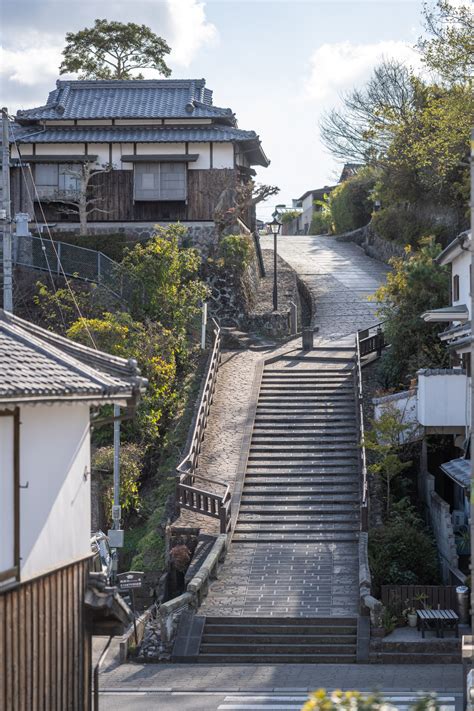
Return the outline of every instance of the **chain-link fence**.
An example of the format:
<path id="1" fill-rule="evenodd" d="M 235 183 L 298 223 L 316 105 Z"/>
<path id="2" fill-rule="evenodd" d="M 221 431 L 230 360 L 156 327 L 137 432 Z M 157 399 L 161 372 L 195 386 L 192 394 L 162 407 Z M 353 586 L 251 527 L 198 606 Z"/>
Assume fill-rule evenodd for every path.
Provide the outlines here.
<path id="1" fill-rule="evenodd" d="M 134 294 L 140 287 L 123 268 L 120 264 L 111 259 L 101 252 L 58 241 L 54 241 L 45 237 L 24 236 L 14 235 L 13 240 L 13 258 L 14 264 L 49 272 L 55 276 L 65 276 L 100 285 L 122 300 L 129 302 Z"/>

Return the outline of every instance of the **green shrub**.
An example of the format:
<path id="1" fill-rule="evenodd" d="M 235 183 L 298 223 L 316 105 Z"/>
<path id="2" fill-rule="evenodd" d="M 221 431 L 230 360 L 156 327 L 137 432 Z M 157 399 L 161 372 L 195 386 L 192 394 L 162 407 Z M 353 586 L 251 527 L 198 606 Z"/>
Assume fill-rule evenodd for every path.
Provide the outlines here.
<path id="1" fill-rule="evenodd" d="M 415 206 L 411 206 L 391 205 L 374 214 L 372 218 L 372 225 L 376 233 L 381 237 L 387 240 L 399 243 L 404 246 L 407 245 L 417 248 L 423 236 L 430 234 L 444 241 L 449 240 L 452 235 L 449 228 L 445 225 L 439 224 L 434 220 L 427 219 L 426 216 L 422 216 Z"/>
<path id="2" fill-rule="evenodd" d="M 321 234 L 330 234 L 332 222 L 330 212 L 329 214 L 323 210 L 312 213 L 313 215 L 310 227 L 310 234 L 314 235 Z"/>
<path id="3" fill-rule="evenodd" d="M 289 211 L 283 213 L 280 218 L 283 225 L 291 222 L 298 217 L 301 213 L 301 211 L 295 210 L 287 210 Z"/>
<path id="4" fill-rule="evenodd" d="M 340 184 L 332 191 L 329 199 L 333 224 L 335 233 L 338 234 L 357 229 L 366 225 L 370 220 L 373 207 L 371 196 L 377 178 L 372 169 L 365 168 L 360 170 L 356 175 Z"/>
<path id="5" fill-rule="evenodd" d="M 225 268 L 231 271 L 235 271 L 242 272 L 250 263 L 252 258 L 254 246 L 250 235 L 229 235 L 222 238 L 219 245 L 220 254 L 223 260 Z"/>
<path id="6" fill-rule="evenodd" d="M 374 594 L 379 595 L 382 584 L 407 585 L 420 585 L 437 584 L 439 580 L 438 558 L 435 544 L 430 535 L 421 526 L 415 526 L 410 518 L 398 516 L 392 518 L 382 527 L 371 530 L 369 536 L 369 558 Z"/>
<path id="7" fill-rule="evenodd" d="M 128 443 L 121 446 L 120 457 L 120 501 L 123 513 L 127 514 L 138 511 L 140 507 L 139 484 L 142 468 L 142 449 L 136 444 Z M 93 469 L 101 473 L 101 498 L 109 524 L 112 524 L 113 480 L 114 447 L 110 446 L 98 448 L 93 455 Z"/>

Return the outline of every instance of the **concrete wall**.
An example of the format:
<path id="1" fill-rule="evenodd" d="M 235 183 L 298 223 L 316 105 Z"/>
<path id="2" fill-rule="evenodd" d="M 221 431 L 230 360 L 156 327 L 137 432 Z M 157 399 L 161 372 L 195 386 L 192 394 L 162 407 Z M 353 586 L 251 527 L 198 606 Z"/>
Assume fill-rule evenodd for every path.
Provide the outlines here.
<path id="1" fill-rule="evenodd" d="M 419 370 L 418 375 L 418 421 L 424 426 L 434 427 L 438 426 L 463 428 L 470 423 L 470 380 L 461 370 L 447 369 L 437 370 Z"/>
<path id="2" fill-rule="evenodd" d="M 20 412 L 20 483 L 28 488 L 22 488 L 20 494 L 20 536 L 21 580 L 26 579 L 48 570 L 53 569 L 90 553 L 90 453 L 89 408 L 87 404 L 63 405 L 48 405 L 22 406 Z"/>
<path id="3" fill-rule="evenodd" d="M 406 424 L 407 428 L 400 436 L 400 443 L 411 442 L 422 437 L 424 431 L 419 426 L 417 416 L 417 391 L 415 389 L 393 394 L 379 398 L 374 398 L 372 401 L 374 405 L 374 417 L 377 421 L 383 413 L 388 412 L 398 413 L 400 423 Z"/>
<path id="4" fill-rule="evenodd" d="M 436 540 L 440 561 L 442 577 L 445 584 L 456 584 L 464 582 L 464 577 L 459 568 L 459 559 L 457 553 L 449 505 L 435 491 L 435 478 L 427 470 L 422 468 L 420 474 L 420 487 L 423 500 L 427 507 L 430 523 Z"/>

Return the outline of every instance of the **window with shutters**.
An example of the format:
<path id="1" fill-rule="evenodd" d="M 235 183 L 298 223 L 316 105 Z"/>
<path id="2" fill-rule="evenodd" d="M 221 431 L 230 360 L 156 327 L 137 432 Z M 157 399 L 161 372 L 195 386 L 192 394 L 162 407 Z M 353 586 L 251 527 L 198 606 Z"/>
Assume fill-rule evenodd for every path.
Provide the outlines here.
<path id="1" fill-rule="evenodd" d="M 134 170 L 134 199 L 137 201 L 185 201 L 187 196 L 186 171 L 186 164 L 181 162 L 169 163 L 154 162 L 152 163 L 135 163 Z"/>
<path id="2" fill-rule="evenodd" d="M 453 278 L 453 302 L 455 302 L 459 300 L 460 294 L 460 288 L 459 275 L 455 275 Z"/>

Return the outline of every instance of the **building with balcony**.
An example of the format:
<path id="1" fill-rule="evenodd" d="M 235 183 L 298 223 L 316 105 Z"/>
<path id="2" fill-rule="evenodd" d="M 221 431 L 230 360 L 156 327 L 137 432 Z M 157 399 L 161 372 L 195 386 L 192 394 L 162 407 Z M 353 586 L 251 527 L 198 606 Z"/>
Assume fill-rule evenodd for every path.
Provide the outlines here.
<path id="1" fill-rule="evenodd" d="M 239 129 L 233 109 L 213 105 L 213 92 L 206 87 L 205 80 L 162 80 L 59 80 L 43 106 L 17 112 L 14 123 L 10 126 L 12 212 L 26 212 L 36 221 L 55 223 L 65 228 L 78 224 L 78 216 L 70 204 L 84 188 L 84 174 L 88 165 L 95 174 L 87 183 L 87 192 L 96 202 L 88 220 L 96 231 L 136 224 L 153 224 L 179 220 L 189 226 L 213 229 L 215 207 L 223 191 L 255 176 L 255 166 L 267 167 L 269 163 L 255 131 Z M 254 211 L 245 217 L 249 227 L 254 228 Z"/>

